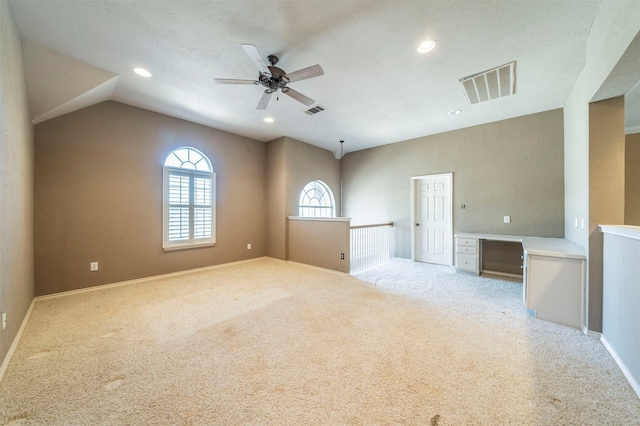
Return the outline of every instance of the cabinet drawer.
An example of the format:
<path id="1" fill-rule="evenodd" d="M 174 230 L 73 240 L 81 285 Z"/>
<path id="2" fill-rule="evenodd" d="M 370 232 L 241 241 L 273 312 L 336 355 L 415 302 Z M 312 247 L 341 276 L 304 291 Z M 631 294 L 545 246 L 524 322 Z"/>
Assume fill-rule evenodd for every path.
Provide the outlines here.
<path id="1" fill-rule="evenodd" d="M 473 254 L 460 253 L 456 253 L 456 268 L 462 270 L 476 272 L 478 272 L 478 256 Z"/>
<path id="2" fill-rule="evenodd" d="M 468 238 L 456 238 L 456 245 L 461 246 L 468 246 L 477 247 L 478 245 L 478 239 Z"/>
<path id="3" fill-rule="evenodd" d="M 477 247 L 467 246 L 463 246 L 460 245 L 456 246 L 456 252 L 459 253 L 477 254 Z"/>

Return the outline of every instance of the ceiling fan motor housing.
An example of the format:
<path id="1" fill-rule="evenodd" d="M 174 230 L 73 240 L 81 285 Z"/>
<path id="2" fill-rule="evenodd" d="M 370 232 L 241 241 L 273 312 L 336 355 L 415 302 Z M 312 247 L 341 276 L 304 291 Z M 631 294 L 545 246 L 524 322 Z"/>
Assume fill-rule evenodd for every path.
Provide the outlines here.
<path id="1" fill-rule="evenodd" d="M 274 92 L 279 89 L 283 89 L 289 81 L 288 77 L 286 75 L 285 71 L 278 67 L 274 66 L 268 66 L 270 73 L 271 71 L 271 76 L 260 73 L 258 79 L 261 85 L 267 88 L 269 92 Z"/>

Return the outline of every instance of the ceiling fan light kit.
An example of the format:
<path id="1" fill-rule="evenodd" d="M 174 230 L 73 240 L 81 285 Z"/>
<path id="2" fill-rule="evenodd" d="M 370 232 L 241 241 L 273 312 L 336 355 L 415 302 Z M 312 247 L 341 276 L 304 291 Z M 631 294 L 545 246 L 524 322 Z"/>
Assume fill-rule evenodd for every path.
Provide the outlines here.
<path id="1" fill-rule="evenodd" d="M 251 84 L 260 85 L 266 88 L 256 108 L 260 110 L 266 109 L 273 93 L 275 93 L 279 90 L 284 94 L 299 102 L 307 106 L 312 106 L 316 101 L 287 86 L 291 82 L 299 81 L 319 76 L 324 75 L 323 69 L 317 64 L 288 74 L 282 69 L 276 66 L 279 60 L 278 56 L 272 55 L 267 56 L 267 60 L 270 65 L 266 64 L 256 46 L 249 44 L 242 44 L 242 48 L 249 57 L 259 71 L 258 80 L 252 80 L 227 79 L 215 78 L 214 81 L 219 84 Z"/>

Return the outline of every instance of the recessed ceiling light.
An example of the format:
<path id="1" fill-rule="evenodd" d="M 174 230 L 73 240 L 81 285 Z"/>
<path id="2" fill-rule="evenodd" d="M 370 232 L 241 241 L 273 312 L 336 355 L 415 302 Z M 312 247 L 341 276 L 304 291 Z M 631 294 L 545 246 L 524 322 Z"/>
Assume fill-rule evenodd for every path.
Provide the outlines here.
<path id="1" fill-rule="evenodd" d="M 449 111 L 448 114 L 451 115 L 457 115 L 461 113 L 461 110 L 460 109 L 456 109 L 456 110 Z"/>
<path id="2" fill-rule="evenodd" d="M 270 117 L 266 117 L 265 116 L 264 121 L 268 123 L 273 123 L 274 121 L 274 119 Z"/>
<path id="3" fill-rule="evenodd" d="M 143 77 L 151 77 L 152 75 L 149 71 L 143 68 L 134 68 L 134 72 L 139 75 Z"/>
<path id="4" fill-rule="evenodd" d="M 418 46 L 417 51 L 420 53 L 426 53 L 434 49 L 436 45 L 436 41 L 434 40 L 427 40 Z"/>

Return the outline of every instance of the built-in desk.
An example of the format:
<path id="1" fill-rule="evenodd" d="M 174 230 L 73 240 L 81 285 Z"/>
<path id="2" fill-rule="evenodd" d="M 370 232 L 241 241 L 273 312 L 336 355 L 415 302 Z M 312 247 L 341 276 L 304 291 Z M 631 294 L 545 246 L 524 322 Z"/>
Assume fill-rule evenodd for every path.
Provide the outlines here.
<path id="1" fill-rule="evenodd" d="M 523 300 L 527 309 L 532 310 L 537 318 L 543 319 L 581 329 L 584 323 L 583 314 L 586 267 L 585 249 L 576 245 L 565 239 L 507 235 L 472 233 L 456 233 L 455 237 L 456 241 L 456 271 L 480 275 L 482 272 L 482 241 L 504 241 L 521 243 L 523 248 Z"/>

